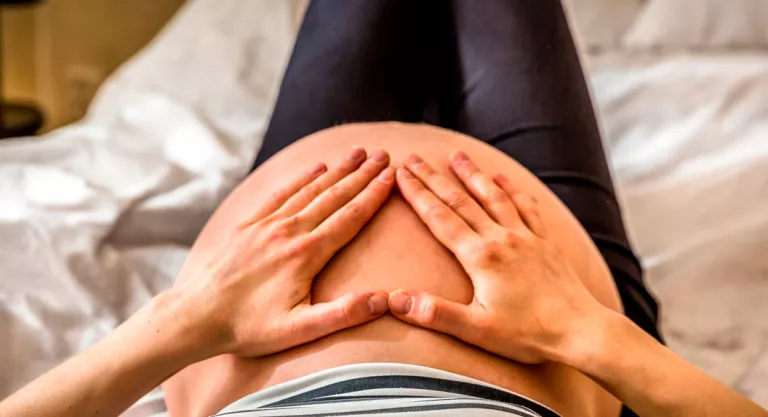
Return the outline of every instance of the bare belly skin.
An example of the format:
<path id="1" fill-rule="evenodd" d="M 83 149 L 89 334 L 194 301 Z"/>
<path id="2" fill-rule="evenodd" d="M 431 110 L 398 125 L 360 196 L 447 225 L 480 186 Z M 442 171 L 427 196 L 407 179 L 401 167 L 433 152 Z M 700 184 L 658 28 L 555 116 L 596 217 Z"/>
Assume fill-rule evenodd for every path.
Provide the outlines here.
<path id="1" fill-rule="evenodd" d="M 555 364 L 532 366 L 509 361 L 447 336 L 412 326 L 386 315 L 372 322 L 281 353 L 258 359 L 243 359 L 228 355 L 216 357 L 188 367 L 165 383 L 166 400 L 172 416 L 201 416 L 213 414 L 233 401 L 258 390 L 325 369 L 348 364 L 374 362 L 393 362 L 426 366 L 467 376 L 500 386 L 537 400 L 565 416 L 618 416 L 620 403 L 585 376 L 567 367 Z M 331 164 L 341 159 L 354 144 L 369 150 L 386 149 L 396 167 L 411 153 L 417 153 L 443 174 L 451 177 L 446 159 L 453 150 L 462 149 L 487 173 L 505 173 L 522 191 L 538 198 L 542 218 L 547 224 L 551 240 L 557 243 L 592 294 L 606 306 L 621 312 L 620 300 L 607 266 L 584 230 L 564 205 L 537 178 L 511 158 L 481 142 L 457 133 L 429 126 L 394 123 L 371 123 L 340 126 L 313 134 L 276 155 L 247 178 L 221 205 L 203 230 L 190 253 L 188 262 L 195 262 L 196 254 L 205 252 L 247 217 L 280 187 L 312 164 L 321 161 Z M 329 301 L 351 291 L 392 290 L 401 288 L 411 292 L 428 291 L 458 302 L 468 303 L 473 296 L 470 281 L 450 252 L 441 246 L 396 192 L 359 235 L 332 260 L 318 277 L 313 288 L 313 302 Z"/>

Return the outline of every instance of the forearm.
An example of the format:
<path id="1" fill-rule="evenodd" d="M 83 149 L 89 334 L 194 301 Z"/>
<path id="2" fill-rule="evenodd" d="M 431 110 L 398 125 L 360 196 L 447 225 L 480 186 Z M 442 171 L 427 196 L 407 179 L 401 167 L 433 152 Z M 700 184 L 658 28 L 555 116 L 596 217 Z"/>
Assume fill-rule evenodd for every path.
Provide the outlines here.
<path id="1" fill-rule="evenodd" d="M 605 312 L 585 326 L 556 354 L 558 361 L 575 368 L 592 378 L 639 415 L 643 417 L 680 417 L 736 415 L 752 417 L 766 417 L 768 413 L 752 402 L 696 368 L 648 335 L 623 315 L 611 312 Z"/>
<path id="2" fill-rule="evenodd" d="M 175 303 L 169 302 L 166 295 L 161 295 L 143 308 L 104 339 L 97 344 L 37 379 L 0 403 L 0 416 L 116 416 L 164 380 L 188 365 L 212 355 L 213 351 L 195 340 L 194 333 L 184 326 L 185 320 L 175 309 Z"/>

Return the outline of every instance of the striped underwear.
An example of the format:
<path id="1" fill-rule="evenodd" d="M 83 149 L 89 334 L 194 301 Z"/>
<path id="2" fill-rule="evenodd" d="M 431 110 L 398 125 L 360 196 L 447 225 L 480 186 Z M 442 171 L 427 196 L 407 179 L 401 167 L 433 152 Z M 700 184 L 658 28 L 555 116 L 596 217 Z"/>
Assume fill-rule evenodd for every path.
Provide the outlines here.
<path id="1" fill-rule="evenodd" d="M 553 410 L 535 401 L 502 388 L 470 378 L 430 368 L 404 364 L 373 363 L 342 366 L 326 370 L 264 389 L 240 399 L 221 410 L 216 416 L 246 417 L 311 416 L 410 416 L 463 416 L 492 417 L 509 416 L 538 417 L 560 417 Z"/>

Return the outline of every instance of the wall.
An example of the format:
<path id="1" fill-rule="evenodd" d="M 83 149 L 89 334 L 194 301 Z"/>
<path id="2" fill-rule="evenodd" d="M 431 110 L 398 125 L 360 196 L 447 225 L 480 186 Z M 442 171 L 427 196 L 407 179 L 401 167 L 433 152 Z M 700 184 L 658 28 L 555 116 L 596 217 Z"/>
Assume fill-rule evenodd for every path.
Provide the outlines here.
<path id="1" fill-rule="evenodd" d="M 2 53 L 3 66 L 1 71 L 3 79 L 2 89 L 4 97 L 25 101 L 34 99 L 36 94 L 35 59 L 35 49 L 36 41 L 34 9 L 23 7 L 5 7 L 2 12 L 1 19 L 3 44 Z"/>
<path id="2" fill-rule="evenodd" d="M 133 55 L 155 36 L 185 0 L 48 0 L 31 8 L 5 8 L 3 15 L 5 89 L 8 97 L 33 98 L 42 105 L 47 116 L 46 128 L 56 127 L 77 120 L 84 113 L 86 104 L 95 92 L 96 86 L 121 64 Z"/>

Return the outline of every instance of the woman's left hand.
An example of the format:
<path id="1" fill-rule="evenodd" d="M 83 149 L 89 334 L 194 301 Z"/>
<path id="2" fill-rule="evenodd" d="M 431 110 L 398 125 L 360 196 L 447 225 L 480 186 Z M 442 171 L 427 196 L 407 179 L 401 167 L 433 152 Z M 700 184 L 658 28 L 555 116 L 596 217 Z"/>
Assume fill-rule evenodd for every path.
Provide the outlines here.
<path id="1" fill-rule="evenodd" d="M 332 302 L 311 304 L 310 290 L 313 280 L 335 253 L 353 239 L 389 196 L 394 183 L 394 170 L 389 166 L 389 155 L 383 151 L 375 151 L 369 159 L 363 149 L 356 148 L 342 161 L 329 171 L 323 163 L 305 173 L 281 190 L 249 219 L 243 222 L 229 240 L 221 242 L 218 250 L 208 254 L 207 266 L 201 270 L 182 269 L 183 280 L 168 293 L 167 299 L 177 306 L 175 316 L 184 321 L 190 335 L 201 342 L 215 344 L 215 354 L 232 353 L 240 356 L 257 357 L 275 353 L 375 319 L 389 310 L 386 292 L 358 293 L 348 294 Z"/>
<path id="2" fill-rule="evenodd" d="M 455 255 L 472 281 L 475 296 L 469 305 L 452 302 L 428 293 L 414 294 L 398 291 L 390 293 L 390 310 L 395 317 L 410 323 L 445 333 L 516 362 L 535 364 L 556 360 L 554 355 L 575 338 L 571 335 L 578 334 L 609 311 L 592 296 L 558 247 L 548 239 L 546 225 L 539 214 L 537 201 L 531 196 L 522 193 L 504 176 L 491 177 L 482 172 L 463 152 L 455 152 L 450 159 L 450 167 L 467 191 L 449 181 L 416 155 L 410 157 L 403 168 L 398 169 L 397 181 L 400 192 L 438 240 Z"/>

